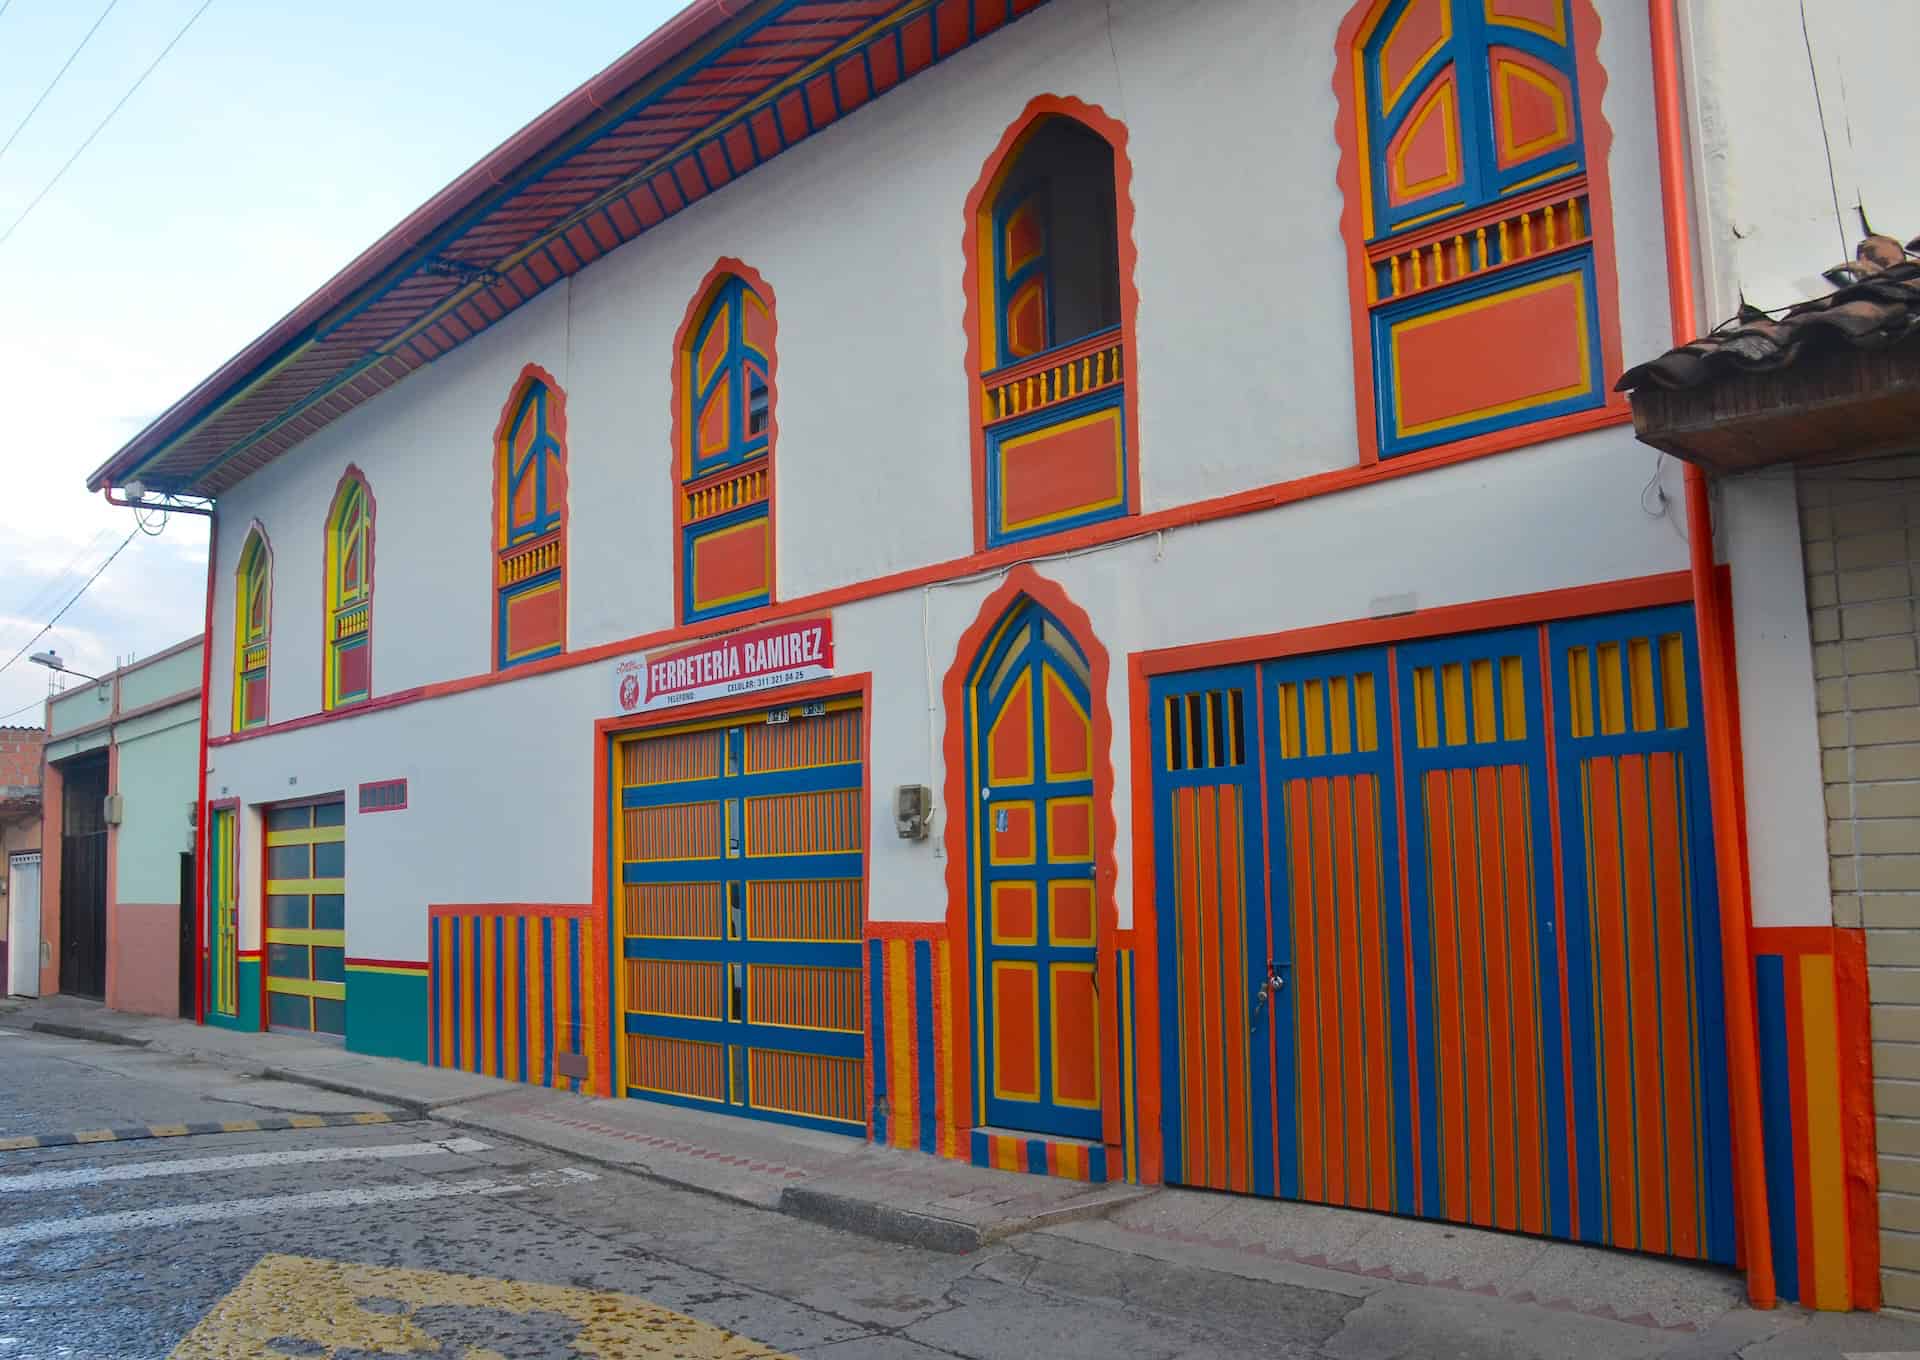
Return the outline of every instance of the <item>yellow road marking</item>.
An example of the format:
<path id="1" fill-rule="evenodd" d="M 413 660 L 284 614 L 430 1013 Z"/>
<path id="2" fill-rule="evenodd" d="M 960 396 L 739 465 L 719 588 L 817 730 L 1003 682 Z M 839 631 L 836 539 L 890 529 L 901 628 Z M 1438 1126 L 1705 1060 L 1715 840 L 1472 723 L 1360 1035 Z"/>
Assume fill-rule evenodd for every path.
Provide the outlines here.
<path id="1" fill-rule="evenodd" d="M 79 1130 L 75 1134 L 75 1142 L 80 1144 L 114 1141 L 117 1136 L 112 1129 Z"/>
<path id="2" fill-rule="evenodd" d="M 377 1124 L 391 1122 L 391 1115 L 384 1113 L 358 1113 L 353 1116 L 354 1122 L 360 1124 Z"/>
<path id="3" fill-rule="evenodd" d="M 285 1341 L 302 1341 L 319 1347 L 328 1360 L 342 1352 L 394 1355 L 492 1355 L 459 1337 L 437 1337 L 429 1330 L 440 1323 L 418 1317 L 422 1309 L 488 1310 L 507 1318 L 557 1314 L 573 1334 L 553 1338 L 577 1355 L 617 1360 L 791 1360 L 785 1356 L 727 1330 L 626 1294 L 434 1271 L 383 1267 L 276 1254 L 264 1257 L 173 1349 L 170 1360 L 223 1360 L 227 1357 L 282 1355 Z M 361 1306 L 377 1299 L 382 1312 Z"/>
<path id="4" fill-rule="evenodd" d="M 16 1136 L 0 1137 L 0 1150 L 16 1150 L 37 1148 L 39 1144 L 38 1136 Z"/>
<path id="5" fill-rule="evenodd" d="M 148 1131 L 151 1136 L 157 1138 L 187 1136 L 188 1130 L 186 1124 L 170 1124 L 166 1125 L 150 1125 Z"/>
<path id="6" fill-rule="evenodd" d="M 234 1121 L 223 1121 L 221 1127 L 224 1132 L 255 1132 L 260 1131 L 258 1120 L 236 1120 Z"/>

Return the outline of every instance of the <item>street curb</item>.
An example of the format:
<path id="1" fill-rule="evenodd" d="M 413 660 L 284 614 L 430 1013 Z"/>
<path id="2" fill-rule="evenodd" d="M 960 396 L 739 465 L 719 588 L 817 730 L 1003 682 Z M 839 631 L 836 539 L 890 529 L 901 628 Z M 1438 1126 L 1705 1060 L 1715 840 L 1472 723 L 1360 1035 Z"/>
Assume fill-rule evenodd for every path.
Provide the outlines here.
<path id="1" fill-rule="evenodd" d="M 28 1025 L 31 1031 L 77 1040 L 98 1042 L 138 1048 L 152 1047 L 153 1040 L 134 1036 L 109 1029 L 100 1029 L 88 1026 L 55 1021 L 35 1020 Z"/>
<path id="2" fill-rule="evenodd" d="M 677 1177 L 648 1165 L 634 1163 L 553 1141 L 542 1140 L 518 1129 L 509 1131 L 481 1118 L 454 1112 L 461 1101 L 452 1106 L 439 1107 L 429 1117 L 448 1126 L 512 1141 L 672 1189 L 700 1195 L 740 1207 L 766 1212 L 783 1212 L 779 1202 L 756 1199 Z"/>
<path id="3" fill-rule="evenodd" d="M 167 1124 L 146 1124 L 61 1131 L 37 1134 L 0 1136 L 0 1152 L 40 1150 L 71 1146 L 156 1139 L 172 1139 L 210 1135 L 273 1132 L 336 1127 L 386 1125 L 399 1122 L 385 1112 L 349 1112 L 345 1114 L 272 1116 L 255 1119 L 219 1121 L 197 1121 Z"/>
<path id="4" fill-rule="evenodd" d="M 963 1255 L 1014 1236 L 1072 1222 L 1105 1218 L 1118 1208 L 1159 1193 L 1157 1187 L 1134 1187 L 1134 1193 L 1114 1193 L 1085 1203 L 1044 1210 L 1025 1217 L 1006 1219 L 984 1226 L 873 1201 L 850 1193 L 799 1185 L 784 1189 L 779 1206 L 781 1213 L 867 1236 L 910 1246 Z"/>
<path id="5" fill-rule="evenodd" d="M 304 1085 L 338 1094 L 390 1104 L 406 1111 L 415 1118 L 428 1118 L 435 1107 L 431 1102 L 390 1094 L 365 1085 L 317 1076 L 282 1067 L 265 1066 L 258 1069 L 258 1075 L 262 1078 Z M 443 1103 L 454 1104 L 460 1102 L 450 1101 Z"/>
<path id="6" fill-rule="evenodd" d="M 800 1185 L 784 1188 L 778 1206 L 780 1213 L 867 1237 L 950 1254 L 969 1254 L 994 1240 L 1021 1230 L 1018 1226 L 1005 1233 L 984 1234 L 976 1225 L 902 1209 L 838 1192 L 818 1190 Z"/>

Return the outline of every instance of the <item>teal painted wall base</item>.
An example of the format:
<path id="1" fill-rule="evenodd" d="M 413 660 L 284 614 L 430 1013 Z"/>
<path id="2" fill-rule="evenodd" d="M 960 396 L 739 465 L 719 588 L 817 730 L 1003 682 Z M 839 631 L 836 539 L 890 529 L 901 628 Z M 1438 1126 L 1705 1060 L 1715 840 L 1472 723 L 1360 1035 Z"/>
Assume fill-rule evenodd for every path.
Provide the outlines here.
<path id="1" fill-rule="evenodd" d="M 260 960 L 256 957 L 242 957 L 237 962 L 237 1014 L 228 1016 L 217 1013 L 212 1004 L 213 979 L 210 970 L 207 975 L 208 997 L 204 1019 L 209 1026 L 241 1031 L 258 1031 L 262 1028 L 260 1008 L 261 984 Z"/>
<path id="2" fill-rule="evenodd" d="M 352 1051 L 425 1063 L 428 1059 L 428 989 L 426 972 L 403 973 L 348 967 L 345 1046 Z"/>

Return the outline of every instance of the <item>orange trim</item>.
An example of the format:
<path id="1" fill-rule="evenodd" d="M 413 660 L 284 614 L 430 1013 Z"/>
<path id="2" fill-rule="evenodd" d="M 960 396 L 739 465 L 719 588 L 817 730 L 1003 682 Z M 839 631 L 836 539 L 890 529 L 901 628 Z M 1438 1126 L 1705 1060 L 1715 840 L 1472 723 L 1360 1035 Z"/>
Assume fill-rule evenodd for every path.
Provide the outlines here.
<path id="1" fill-rule="evenodd" d="M 1864 930 L 1837 928 L 1834 932 L 1834 964 L 1840 1047 L 1839 1062 L 1843 1163 L 1846 1185 L 1852 1303 L 1857 1310 L 1877 1310 L 1881 1307 L 1878 1178 L 1867 962 Z"/>
<path id="2" fill-rule="evenodd" d="M 1762 1126 L 1753 972 L 1750 949 L 1751 901 L 1737 801 L 1739 771 L 1730 684 L 1732 641 L 1721 608 L 1720 580 L 1714 563 L 1711 513 L 1704 473 L 1691 462 L 1684 469 L 1691 578 L 1698 638 L 1712 818 L 1720 892 L 1720 912 L 1737 1216 L 1742 1233 L 1750 1303 L 1758 1309 L 1774 1308 L 1777 1298 L 1763 1157 L 1757 1140 Z M 1692 229 L 1684 155 L 1685 137 L 1673 0 L 1649 0 L 1655 106 L 1673 341 L 1679 345 L 1697 336 Z"/>
<path id="3" fill-rule="evenodd" d="M 947 1122 L 957 1130 L 977 1117 L 972 1094 L 971 956 L 968 921 L 970 855 L 964 814 L 954 812 L 967 807 L 965 703 L 968 674 L 983 643 L 1022 594 L 1050 612 L 1081 646 L 1089 660 L 1095 818 L 1096 966 L 1102 996 L 1115 996 L 1114 936 L 1118 926 L 1115 902 L 1117 825 L 1113 808 L 1112 725 L 1106 703 L 1111 663 L 1086 614 L 1061 587 L 1023 562 L 982 602 L 974 621 L 960 636 L 942 688 L 946 725 L 943 742 L 947 912 L 951 983 L 946 1000 L 955 1025 Z M 1101 1005 L 1100 1028 L 1101 1089 L 1103 1094 L 1103 1143 L 1119 1142 L 1118 1006 Z"/>
<path id="4" fill-rule="evenodd" d="M 1807 954 L 1826 955 L 1834 952 L 1835 928 L 1828 926 L 1798 926 L 1794 927 L 1754 927 L 1751 933 L 1752 951 L 1755 955 L 1776 955 L 1791 957 Z"/>
<path id="5" fill-rule="evenodd" d="M 872 940 L 936 940 L 946 937 L 949 928 L 945 920 L 928 922 L 870 921 L 865 925 L 865 938 Z"/>
<path id="6" fill-rule="evenodd" d="M 1682 602 L 1688 598 L 1688 578 L 1683 572 L 1670 573 L 1431 608 L 1388 618 L 1344 621 L 1249 637 L 1136 652 L 1144 674 L 1153 675 L 1484 630 L 1512 627 Z"/>
<path id="7" fill-rule="evenodd" d="M 569 531 L 571 526 L 569 460 L 565 391 L 556 378 L 542 366 L 530 362 L 525 365 L 511 387 L 492 436 L 493 479 L 491 548 L 488 554 L 489 618 L 488 652 L 492 674 L 501 672 L 500 656 L 504 648 L 498 598 L 500 588 L 498 576 L 499 561 L 507 549 L 502 500 L 506 479 L 505 466 L 512 453 L 503 459 L 502 450 L 518 406 L 531 382 L 539 382 L 549 392 L 548 431 L 560 447 L 561 476 L 559 537 L 560 541 L 560 651 L 566 653 L 568 614 L 567 604 Z"/>
<path id="8" fill-rule="evenodd" d="M 974 543 L 976 554 L 987 550 L 987 475 L 983 375 L 994 370 L 985 351 L 981 310 L 983 229 L 1005 174 L 1032 133 L 1048 118 L 1063 117 L 1078 122 L 1110 143 L 1114 154 L 1114 187 L 1120 290 L 1121 328 L 1127 368 L 1124 387 L 1126 496 L 1125 517 L 1130 518 L 1139 511 L 1139 351 L 1136 339 L 1138 295 L 1134 280 L 1137 264 L 1127 127 L 1098 106 L 1073 98 L 1042 93 L 1031 100 L 988 157 L 965 203 L 963 229 L 963 298 L 974 505 Z M 1022 541 L 1018 546 L 1028 554 L 1067 545 L 1076 535 L 1070 532 Z"/>
<path id="9" fill-rule="evenodd" d="M 1605 407 L 1522 426 L 1440 448 L 1465 453 L 1489 452 L 1559 439 L 1582 429 L 1623 422 L 1631 417 L 1628 399 L 1610 388 L 1623 369 L 1619 314 L 1619 283 L 1613 248 L 1609 158 L 1613 137 L 1602 108 L 1608 78 L 1597 53 L 1602 24 L 1591 0 L 1573 0 L 1580 119 L 1586 148 L 1589 207 L 1603 379 L 1608 394 Z M 1374 390 L 1367 235 L 1364 219 L 1364 153 L 1355 56 L 1363 32 L 1375 22 L 1390 0 L 1364 0 L 1349 11 L 1338 32 L 1333 87 L 1337 103 L 1335 135 L 1340 151 L 1337 178 L 1344 200 L 1339 226 L 1347 246 L 1357 428 L 1361 465 L 1378 465 L 1378 418 Z"/>
<path id="10" fill-rule="evenodd" d="M 775 524 L 777 509 L 778 387 L 778 318 L 775 294 L 762 274 L 735 257 L 720 257 L 698 285 L 673 339 L 672 362 L 671 456 L 668 469 L 669 500 L 675 506 L 672 550 L 674 603 L 672 617 L 684 624 L 686 604 L 682 534 L 686 524 L 682 468 L 686 442 L 691 435 L 687 409 L 686 373 L 690 341 L 706 315 L 716 289 L 731 278 L 738 278 L 761 297 L 768 314 L 767 382 L 768 390 L 767 450 L 764 459 L 768 482 L 767 507 L 768 560 L 767 565 L 767 591 L 770 602 L 777 602 L 778 551 Z M 759 609 L 703 621 L 692 628 L 692 634 L 730 630 L 762 615 Z"/>
<path id="11" fill-rule="evenodd" d="M 1152 789 L 1149 686 L 1139 653 L 1128 656 L 1128 721 L 1130 738 L 1132 831 L 1134 890 L 1134 920 L 1128 932 L 1134 952 L 1135 1000 L 1136 1175 L 1140 1184 L 1160 1184 L 1164 1178 L 1161 1077 L 1159 953 L 1153 890 L 1155 881 L 1153 799 L 1136 791 Z"/>
<path id="12" fill-rule="evenodd" d="M 339 710 L 317 712 L 237 733 L 210 736 L 209 745 L 218 746 L 304 728 L 315 724 L 588 665 L 642 651 L 696 641 L 724 633 L 1017 565 L 1039 552 L 1053 553 L 1095 547 L 1334 495 L 1511 450 L 1515 445 L 1481 448 L 1474 440 L 1418 454 L 1317 474 L 1062 533 L 1039 543 L 1026 541 L 899 572 L 695 624 L 680 624 L 513 667 L 508 673 L 483 673 L 433 682 L 356 703 Z M 1605 411 L 1587 414 L 1596 419 L 1581 428 L 1620 423 L 1628 416 Z M 1689 598 L 1684 592 L 1659 603 L 1681 602 Z"/>

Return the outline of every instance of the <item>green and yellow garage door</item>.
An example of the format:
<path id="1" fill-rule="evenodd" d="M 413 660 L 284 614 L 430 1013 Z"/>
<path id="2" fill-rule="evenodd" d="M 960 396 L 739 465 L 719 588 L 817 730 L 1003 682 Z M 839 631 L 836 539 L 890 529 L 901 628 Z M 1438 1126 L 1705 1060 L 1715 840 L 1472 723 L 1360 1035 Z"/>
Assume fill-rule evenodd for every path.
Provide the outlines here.
<path id="1" fill-rule="evenodd" d="M 866 1124 L 860 943 L 864 925 L 863 715 L 856 700 L 835 700 L 679 725 L 619 740 L 614 748 L 614 843 L 621 883 L 617 917 L 621 1092 L 630 1095 L 857 1134 Z"/>
<path id="2" fill-rule="evenodd" d="M 345 856 L 343 800 L 267 809 L 265 907 L 266 1017 L 269 1027 L 345 1036 L 344 900 Z"/>

